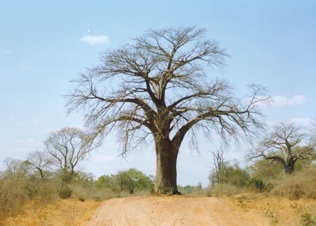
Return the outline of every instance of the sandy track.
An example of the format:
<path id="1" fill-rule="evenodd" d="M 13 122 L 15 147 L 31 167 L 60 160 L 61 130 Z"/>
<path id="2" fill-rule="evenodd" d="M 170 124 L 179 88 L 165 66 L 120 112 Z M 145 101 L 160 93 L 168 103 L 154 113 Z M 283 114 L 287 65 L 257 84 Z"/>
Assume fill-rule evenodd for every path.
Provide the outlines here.
<path id="1" fill-rule="evenodd" d="M 87 226 L 150 226 L 154 225 L 161 226 L 168 226 L 175 225 L 192 226 L 194 225 L 201 226 L 205 225 L 210 226 L 246 226 L 251 224 L 242 219 L 227 206 L 226 206 L 224 201 L 219 198 L 211 197 L 190 197 L 174 196 L 172 197 L 135 197 L 115 199 L 108 200 L 97 209 L 92 219 L 87 224 Z"/>

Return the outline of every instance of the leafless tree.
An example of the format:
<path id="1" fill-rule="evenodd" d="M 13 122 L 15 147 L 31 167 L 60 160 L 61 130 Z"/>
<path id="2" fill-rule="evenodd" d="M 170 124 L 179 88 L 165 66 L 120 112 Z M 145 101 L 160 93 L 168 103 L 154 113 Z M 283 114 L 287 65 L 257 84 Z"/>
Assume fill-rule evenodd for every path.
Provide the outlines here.
<path id="1" fill-rule="evenodd" d="M 4 165 L 6 166 L 6 171 L 4 172 L 8 175 L 13 175 L 18 177 L 21 176 L 25 177 L 29 175 L 30 171 L 30 165 L 28 161 L 25 161 L 17 159 L 6 158 L 4 161 Z"/>
<path id="2" fill-rule="evenodd" d="M 225 169 L 228 165 L 228 164 L 224 159 L 223 153 L 223 149 L 219 149 L 217 150 L 212 152 L 213 157 L 213 161 L 212 172 L 210 176 L 211 185 L 220 184 L 224 181 L 225 173 Z"/>
<path id="3" fill-rule="evenodd" d="M 308 158 L 312 156 L 314 152 L 314 147 L 313 143 L 308 141 L 308 134 L 301 132 L 302 128 L 293 124 L 280 123 L 273 127 L 273 130 L 265 137 L 261 141 L 258 146 L 251 151 L 249 155 L 249 159 L 262 158 L 266 160 L 271 160 L 271 162 L 280 162 L 285 172 L 286 173 L 291 174 L 294 170 L 295 164 L 297 160 L 304 159 Z"/>
<path id="4" fill-rule="evenodd" d="M 47 152 L 43 151 L 33 151 L 29 153 L 27 159 L 31 166 L 40 173 L 41 178 L 43 181 L 47 179 L 48 175 L 47 174 L 49 168 L 54 162 L 54 160 L 51 155 L 50 157 Z"/>
<path id="5" fill-rule="evenodd" d="M 220 48 L 216 41 L 209 41 L 205 37 L 206 30 L 193 27 L 182 28 L 151 29 L 142 36 L 134 39 L 128 44 L 119 49 L 105 51 L 101 57 L 102 65 L 89 69 L 74 81 L 78 86 L 66 96 L 68 100 L 67 105 L 69 113 L 76 111 L 84 113 L 85 126 L 93 131 L 95 138 L 101 139 L 115 129 L 118 133 L 119 141 L 122 145 L 121 153 L 124 155 L 127 151 L 142 147 L 141 144 L 146 144 L 147 138 L 153 138 L 156 152 L 156 178 L 155 191 L 158 192 L 160 186 L 172 186 L 177 194 L 177 175 L 176 164 L 180 146 L 185 136 L 190 134 L 192 143 L 196 148 L 197 142 L 196 129 L 200 128 L 209 136 L 212 131 L 217 131 L 225 141 L 229 136 L 240 140 L 243 133 L 245 138 L 255 134 L 262 125 L 261 114 L 258 108 L 261 102 L 267 101 L 265 89 L 258 85 L 250 85 L 250 95 L 244 99 L 235 97 L 233 86 L 223 79 L 211 78 L 207 75 L 206 68 L 221 67 L 225 65 L 224 59 L 227 55 L 224 50 Z"/>
<path id="6" fill-rule="evenodd" d="M 92 150 L 98 147 L 91 142 L 91 135 L 86 133 L 80 129 L 75 127 L 65 127 L 58 131 L 52 132 L 49 136 L 44 142 L 46 147 L 46 151 L 54 158 L 56 163 L 61 170 L 62 174 L 62 179 L 63 183 L 69 183 L 71 180 L 76 170 L 74 170 L 78 163 L 84 160 Z"/>
<path id="7" fill-rule="evenodd" d="M 30 167 L 29 162 L 17 159 L 6 158 L 4 161 L 4 166 L 6 167 L 5 171 L 0 173 L 0 204 L 1 208 L 0 215 L 0 219 L 7 216 L 13 216 L 13 217 L 22 212 L 23 206 L 26 202 L 28 198 L 25 191 L 26 183 L 30 175 Z"/>

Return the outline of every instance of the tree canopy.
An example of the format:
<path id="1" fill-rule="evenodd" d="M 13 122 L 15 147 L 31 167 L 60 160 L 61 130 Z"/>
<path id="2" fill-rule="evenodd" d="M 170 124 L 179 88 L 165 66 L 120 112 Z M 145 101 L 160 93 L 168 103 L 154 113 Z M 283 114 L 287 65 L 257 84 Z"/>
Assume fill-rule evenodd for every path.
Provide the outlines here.
<path id="1" fill-rule="evenodd" d="M 96 143 L 91 142 L 91 135 L 76 127 L 65 127 L 60 130 L 51 133 L 48 137 L 44 142 L 46 148 L 45 152 L 54 159 L 54 163 L 60 168 L 62 174 L 63 182 L 68 183 L 72 178 L 75 172 L 75 168 L 78 164 L 80 162 L 87 158 L 90 152 L 97 147 Z"/>
<path id="2" fill-rule="evenodd" d="M 101 56 L 101 62 L 99 66 L 88 69 L 72 82 L 77 84 L 76 88 L 66 96 L 68 100 L 68 112 L 78 111 L 83 113 L 85 125 L 94 135 L 94 140 L 99 141 L 115 129 L 118 133 L 118 138 L 121 145 L 121 153 L 124 154 L 133 149 L 143 147 L 150 137 L 154 141 L 157 161 L 156 180 L 156 192 L 160 186 L 170 186 L 176 188 L 176 165 L 179 149 L 185 136 L 190 133 L 191 144 L 197 147 L 196 129 L 200 129 L 208 136 L 215 130 L 226 142 L 229 137 L 237 139 L 244 138 L 249 138 L 258 132 L 258 128 L 262 128 L 263 123 L 259 109 L 260 103 L 268 101 L 265 88 L 259 85 L 249 85 L 249 95 L 245 98 L 237 98 L 234 92 L 234 88 L 227 80 L 211 77 L 208 68 L 224 67 L 227 54 L 216 41 L 208 40 L 205 36 L 207 30 L 194 27 L 181 27 L 179 28 L 167 28 L 158 30 L 150 29 L 142 36 L 134 39 L 129 43 L 118 49 L 105 51 Z"/>
<path id="3" fill-rule="evenodd" d="M 314 148 L 315 144 L 309 137 L 306 133 L 301 132 L 303 128 L 296 126 L 293 124 L 279 123 L 273 127 L 273 130 L 264 137 L 258 145 L 258 146 L 251 151 L 248 157 L 251 159 L 258 158 L 262 158 L 266 160 L 270 160 L 272 162 L 277 162 L 281 164 L 286 173 L 292 173 L 294 170 L 295 164 L 297 160 L 301 160 L 309 158 L 316 154 Z"/>

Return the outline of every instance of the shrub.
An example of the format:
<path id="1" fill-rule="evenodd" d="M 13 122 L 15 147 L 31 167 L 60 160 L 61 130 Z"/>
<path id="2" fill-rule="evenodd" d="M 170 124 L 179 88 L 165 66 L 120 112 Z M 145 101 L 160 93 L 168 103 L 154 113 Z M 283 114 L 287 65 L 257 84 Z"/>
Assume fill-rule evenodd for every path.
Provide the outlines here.
<path id="1" fill-rule="evenodd" d="M 302 197 L 316 199 L 316 166 L 311 166 L 299 172 L 297 172 L 292 175 L 288 175 L 282 180 L 278 183 L 272 191 L 273 194 L 286 196 L 292 199 L 298 199 Z"/>
<path id="2" fill-rule="evenodd" d="M 219 195 L 221 194 L 230 196 L 231 195 L 239 194 L 243 192 L 244 192 L 245 189 L 237 186 L 236 185 L 226 184 L 220 184 L 218 185 L 212 186 L 210 189 L 210 195 Z"/>
<path id="3" fill-rule="evenodd" d="M 11 217 L 15 216 L 23 212 L 23 205 L 27 202 L 29 198 L 27 193 L 25 189 L 26 182 L 26 178 L 24 175 L 12 174 L 7 173 L 2 176 L 0 174 L 0 218 Z"/>
<path id="4" fill-rule="evenodd" d="M 253 178 L 252 178 L 248 181 L 248 185 L 250 188 L 254 188 L 259 190 L 259 192 L 261 192 L 265 189 L 265 185 L 263 181 L 262 180 L 255 177 Z"/>
<path id="5" fill-rule="evenodd" d="M 81 199 L 79 198 L 86 200 L 91 199 L 95 200 L 97 199 L 100 201 L 115 197 L 116 197 L 116 194 L 108 188 L 99 189 L 95 187 L 90 187 L 82 186 L 78 184 L 72 184 L 68 186 L 71 188 L 72 192 L 71 197 L 77 199 Z"/>
<path id="6" fill-rule="evenodd" d="M 303 226 L 312 226 L 316 225 L 316 218 L 311 215 L 311 214 L 306 213 L 306 214 L 301 215 L 301 222 Z"/>
<path id="7" fill-rule="evenodd" d="M 69 187 L 66 187 L 62 188 L 59 192 L 59 194 L 60 198 L 65 199 L 66 199 L 70 198 L 72 193 L 72 189 L 69 188 Z"/>

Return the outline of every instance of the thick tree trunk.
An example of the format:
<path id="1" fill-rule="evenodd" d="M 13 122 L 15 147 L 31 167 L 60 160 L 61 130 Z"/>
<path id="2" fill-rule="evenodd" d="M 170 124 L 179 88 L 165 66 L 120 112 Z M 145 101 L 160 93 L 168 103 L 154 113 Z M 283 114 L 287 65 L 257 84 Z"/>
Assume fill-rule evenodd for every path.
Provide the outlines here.
<path id="1" fill-rule="evenodd" d="M 172 190 L 172 194 L 180 194 L 177 189 L 177 168 L 176 170 L 178 152 L 178 148 L 174 148 L 170 140 L 164 139 L 157 142 L 156 140 L 156 175 L 155 192 L 158 193 L 165 193 L 170 192 L 171 194 L 171 188 Z"/>
<path id="2" fill-rule="evenodd" d="M 294 172 L 295 168 L 294 169 L 296 160 L 291 158 L 292 159 L 290 159 L 283 165 L 285 172 L 285 173 L 290 174 Z"/>

